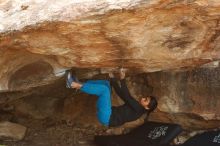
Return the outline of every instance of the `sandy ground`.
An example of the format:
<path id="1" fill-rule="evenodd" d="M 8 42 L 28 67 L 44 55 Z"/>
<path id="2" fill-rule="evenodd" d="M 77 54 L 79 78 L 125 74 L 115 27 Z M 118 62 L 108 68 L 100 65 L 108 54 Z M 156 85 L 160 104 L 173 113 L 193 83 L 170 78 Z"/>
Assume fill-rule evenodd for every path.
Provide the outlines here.
<path id="1" fill-rule="evenodd" d="M 0 145 L 11 146 L 95 146 L 94 142 L 93 141 L 94 135 L 101 134 L 103 134 L 106 130 L 104 127 L 102 128 L 95 126 L 91 125 L 89 126 L 85 126 L 77 124 L 69 125 L 64 121 L 59 121 L 59 122 L 49 119 L 45 119 L 47 120 L 26 120 L 22 123 L 29 128 L 28 129 L 26 135 L 23 140 L 15 142 L 15 141 L 8 140 L 0 141 Z"/>

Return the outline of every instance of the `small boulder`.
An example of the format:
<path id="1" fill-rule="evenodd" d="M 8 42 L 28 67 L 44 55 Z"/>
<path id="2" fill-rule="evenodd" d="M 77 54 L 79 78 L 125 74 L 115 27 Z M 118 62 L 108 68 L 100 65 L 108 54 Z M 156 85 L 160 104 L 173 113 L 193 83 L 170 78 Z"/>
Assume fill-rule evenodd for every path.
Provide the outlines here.
<path id="1" fill-rule="evenodd" d="M 27 128 L 21 125 L 14 123 L 9 122 L 7 121 L 3 121 L 5 122 L 0 122 L 0 136 L 1 140 L 3 138 L 7 138 L 15 140 L 22 140 L 24 138 Z"/>

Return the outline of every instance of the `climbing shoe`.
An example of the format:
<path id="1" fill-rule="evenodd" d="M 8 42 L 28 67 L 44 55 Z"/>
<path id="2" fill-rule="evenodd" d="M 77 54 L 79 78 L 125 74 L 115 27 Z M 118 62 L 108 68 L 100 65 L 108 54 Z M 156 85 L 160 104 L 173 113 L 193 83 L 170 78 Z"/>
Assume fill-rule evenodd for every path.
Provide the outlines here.
<path id="1" fill-rule="evenodd" d="M 71 88 L 72 81 L 73 82 L 78 82 L 78 79 L 72 75 L 70 71 L 68 71 L 70 70 L 66 71 L 66 88 Z"/>

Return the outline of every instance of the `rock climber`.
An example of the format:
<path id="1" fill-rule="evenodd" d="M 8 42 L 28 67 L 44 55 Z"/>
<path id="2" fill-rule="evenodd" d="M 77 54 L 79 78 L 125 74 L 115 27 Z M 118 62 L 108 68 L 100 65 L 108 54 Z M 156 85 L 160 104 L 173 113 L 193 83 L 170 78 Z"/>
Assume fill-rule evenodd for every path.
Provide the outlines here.
<path id="1" fill-rule="evenodd" d="M 125 75 L 125 71 L 126 70 L 122 69 L 119 71 L 120 77 L 119 84 L 113 73 L 109 73 L 110 81 L 106 80 L 89 80 L 83 83 L 79 82 L 79 81 L 76 77 L 72 75 L 70 71 L 67 71 L 66 87 L 69 88 L 78 89 L 83 92 L 91 95 L 95 95 L 99 97 L 98 98 L 96 104 L 98 121 L 103 125 L 110 127 L 113 127 L 120 126 L 127 122 L 133 121 L 141 117 L 145 113 L 149 114 L 156 109 L 157 105 L 157 101 L 155 97 L 154 96 L 150 96 L 142 97 L 138 101 L 132 97 L 130 93 L 126 84 Z M 119 106 L 112 106 L 111 101 L 111 86 L 113 87 L 116 93 L 124 102 L 124 104 Z"/>

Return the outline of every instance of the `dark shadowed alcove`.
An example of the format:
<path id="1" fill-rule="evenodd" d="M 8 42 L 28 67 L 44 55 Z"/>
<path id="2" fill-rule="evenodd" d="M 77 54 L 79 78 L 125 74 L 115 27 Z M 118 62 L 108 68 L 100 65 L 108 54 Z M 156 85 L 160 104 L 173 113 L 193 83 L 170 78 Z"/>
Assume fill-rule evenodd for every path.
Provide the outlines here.
<path id="1" fill-rule="evenodd" d="M 39 61 L 37 62 L 36 62 L 26 65 L 19 69 L 13 74 L 11 76 L 9 80 L 9 89 L 10 89 L 14 90 L 23 89 L 28 86 L 34 86 L 38 85 L 38 84 L 43 82 L 48 76 L 52 76 L 53 74 L 53 70 L 52 66 L 48 63 L 43 61 Z"/>

